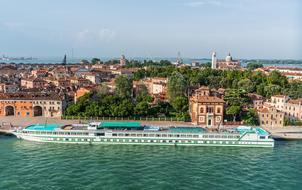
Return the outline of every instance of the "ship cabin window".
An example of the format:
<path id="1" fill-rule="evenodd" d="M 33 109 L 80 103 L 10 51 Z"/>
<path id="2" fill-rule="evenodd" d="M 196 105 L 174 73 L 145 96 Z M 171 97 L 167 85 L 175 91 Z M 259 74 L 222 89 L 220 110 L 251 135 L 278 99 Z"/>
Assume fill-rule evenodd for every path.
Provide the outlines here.
<path id="1" fill-rule="evenodd" d="M 203 138 L 208 138 L 208 135 L 203 135 Z"/>
<path id="2" fill-rule="evenodd" d="M 162 137 L 167 137 L 167 135 L 166 134 L 162 134 Z"/>
<path id="3" fill-rule="evenodd" d="M 136 134 L 131 134 L 131 137 L 136 137 Z"/>
<path id="4" fill-rule="evenodd" d="M 192 138 L 192 135 L 187 135 L 188 138 Z"/>
<path id="5" fill-rule="evenodd" d="M 182 133 L 181 137 L 186 138 L 186 135 L 183 135 Z"/>
<path id="6" fill-rule="evenodd" d="M 265 139 L 265 136 L 260 136 L 260 139 Z"/>
<path id="7" fill-rule="evenodd" d="M 178 135 L 177 133 L 176 137 L 180 137 L 179 133 Z"/>
<path id="8" fill-rule="evenodd" d="M 228 136 L 228 138 L 233 138 L 233 136 Z"/>
<path id="9" fill-rule="evenodd" d="M 142 134 L 137 134 L 137 137 L 142 137 Z"/>
<path id="10" fill-rule="evenodd" d="M 214 138 L 214 135 L 209 135 L 209 138 Z"/>
<path id="11" fill-rule="evenodd" d="M 220 135 L 215 135 L 215 138 L 220 138 Z"/>
<path id="12" fill-rule="evenodd" d="M 227 136 L 225 135 L 223 135 L 222 138 L 227 138 Z"/>
<path id="13" fill-rule="evenodd" d="M 167 135 L 170 137 L 173 137 L 173 135 L 171 134 Z"/>
<path id="14" fill-rule="evenodd" d="M 127 133 L 125 133 L 125 136 L 129 136 L 129 134 Z"/>
<path id="15" fill-rule="evenodd" d="M 149 137 L 154 137 L 154 134 L 149 134 Z"/>
<path id="16" fill-rule="evenodd" d="M 198 138 L 200 136 L 197 135 L 193 135 L 193 138 Z"/>
<path id="17" fill-rule="evenodd" d="M 147 134 L 143 134 L 144 137 L 147 137 L 149 135 Z"/>
<path id="18" fill-rule="evenodd" d="M 124 134 L 123 133 L 119 133 L 118 136 L 124 136 Z"/>
<path id="19" fill-rule="evenodd" d="M 156 134 L 156 137 L 161 137 L 161 135 L 160 134 Z"/>
<path id="20" fill-rule="evenodd" d="M 105 136 L 105 133 L 96 133 L 96 136 Z"/>
<path id="21" fill-rule="evenodd" d="M 117 136 L 117 134 L 115 133 L 113 133 L 112 136 Z"/>

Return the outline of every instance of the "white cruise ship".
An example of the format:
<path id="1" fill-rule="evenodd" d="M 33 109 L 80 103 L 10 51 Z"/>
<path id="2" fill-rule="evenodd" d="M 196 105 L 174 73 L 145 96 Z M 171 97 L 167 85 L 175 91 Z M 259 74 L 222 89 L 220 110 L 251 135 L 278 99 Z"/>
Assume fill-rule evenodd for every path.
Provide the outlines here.
<path id="1" fill-rule="evenodd" d="M 94 122 L 86 125 L 81 125 L 77 124 L 61 126 L 56 124 L 42 124 L 31 125 L 21 130 L 16 130 L 12 133 L 18 137 L 18 138 L 31 141 L 42 142 L 62 143 L 85 144 L 123 144 L 146 145 L 164 145 L 187 146 L 221 146 L 244 147 L 274 147 L 274 141 L 266 130 L 259 127 L 255 128 L 244 126 L 216 131 L 211 130 L 211 131 L 198 127 L 167 127 L 163 128 L 154 126 L 143 126 L 138 122 Z"/>

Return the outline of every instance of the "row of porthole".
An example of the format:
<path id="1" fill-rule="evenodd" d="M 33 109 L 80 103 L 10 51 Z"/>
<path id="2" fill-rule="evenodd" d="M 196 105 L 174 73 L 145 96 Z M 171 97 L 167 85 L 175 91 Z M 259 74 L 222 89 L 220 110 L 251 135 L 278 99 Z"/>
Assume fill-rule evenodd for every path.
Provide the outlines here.
<path id="1" fill-rule="evenodd" d="M 139 143 L 137 142 L 144 143 L 144 142 L 151 143 L 158 143 L 156 142 L 163 143 L 196 143 L 196 141 L 192 141 L 184 140 L 186 141 L 176 140 L 136 140 L 138 139 L 134 140 L 130 139 L 128 141 L 125 139 L 121 140 L 119 139 L 113 140 L 115 139 L 94 139 L 94 141 L 112 142 L 134 142 Z M 223 141 L 197 141 L 197 143 L 202 144 L 204 143 L 209 144 L 223 144 Z M 71 139 L 63 138 L 62 140 L 65 141 L 73 141 L 73 140 L 78 143 L 79 139 Z M 92 140 L 90 139 L 82 139 L 79 141 L 85 142 L 85 141 L 89 142 Z M 239 144 L 254 144 L 251 142 L 239 142 Z M 53 138 L 46 138 L 43 140 L 54 140 Z M 230 144 L 231 143 L 229 141 L 225 141 L 226 144 Z M 231 144 L 235 144 L 237 143 L 233 141 Z M 56 140 L 59 141 L 62 139 L 58 138 Z"/>

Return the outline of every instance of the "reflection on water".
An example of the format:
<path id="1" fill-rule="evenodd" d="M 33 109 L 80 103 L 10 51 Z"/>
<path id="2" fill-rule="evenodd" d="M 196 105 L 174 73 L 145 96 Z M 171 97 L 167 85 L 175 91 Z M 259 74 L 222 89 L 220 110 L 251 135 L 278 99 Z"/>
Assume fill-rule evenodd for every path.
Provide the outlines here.
<path id="1" fill-rule="evenodd" d="M 269 189 L 296 189 L 298 184 L 302 185 L 300 178 L 302 174 L 301 168 L 302 142 L 277 142 L 275 148 L 249 148 L 227 147 L 197 147 L 163 146 L 121 145 L 84 145 L 41 143 L 29 142 L 1 136 L 0 141 L 0 179 L 4 179 L 0 183 L 0 189 L 44 189 L 209 189 Z"/>

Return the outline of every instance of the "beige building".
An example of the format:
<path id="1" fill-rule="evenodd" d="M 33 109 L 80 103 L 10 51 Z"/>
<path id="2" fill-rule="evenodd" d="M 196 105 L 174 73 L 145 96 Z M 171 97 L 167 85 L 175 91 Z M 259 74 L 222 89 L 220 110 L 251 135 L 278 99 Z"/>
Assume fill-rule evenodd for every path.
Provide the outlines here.
<path id="1" fill-rule="evenodd" d="M 274 107 L 269 107 L 267 108 L 263 108 L 258 110 L 258 114 L 259 118 L 260 126 L 265 127 L 280 127 L 284 126 L 284 113 L 280 111 L 279 111 Z"/>
<path id="2" fill-rule="evenodd" d="M 292 120 L 302 120 L 302 98 L 298 98 L 300 99 L 295 99 L 287 100 L 289 101 L 285 103 L 285 108 L 284 106 L 283 112 L 284 112 L 286 117 Z"/>
<path id="3" fill-rule="evenodd" d="M 271 99 L 270 105 L 275 107 L 278 111 L 281 111 L 285 113 L 285 117 L 286 117 L 292 120 L 302 120 L 302 98 L 298 99 L 291 99 L 287 96 L 283 95 L 278 95 L 276 96 L 272 96 Z"/>
<path id="4" fill-rule="evenodd" d="M 276 108 L 278 109 L 276 110 L 282 111 L 283 111 L 283 110 L 285 107 L 286 102 L 290 99 L 288 96 L 282 95 L 276 95 L 271 97 L 271 101 L 270 104 Z"/>
<path id="5" fill-rule="evenodd" d="M 21 87 L 28 88 L 36 88 L 40 89 L 44 88 L 44 86 L 48 83 L 44 80 L 39 78 L 23 78 L 25 79 L 21 79 Z"/>
<path id="6" fill-rule="evenodd" d="M 198 89 L 195 94 L 191 97 L 189 102 L 191 119 L 193 124 L 200 125 L 206 127 L 217 127 L 223 124 L 224 108 L 224 100 L 214 96 L 211 96 L 207 95 L 208 91 L 207 89 Z"/>
<path id="7" fill-rule="evenodd" d="M 249 93 L 248 95 L 251 99 L 253 104 L 253 108 L 257 110 L 263 108 L 264 103 L 264 99 L 263 96 L 253 93 Z"/>
<path id="8" fill-rule="evenodd" d="M 90 81 L 91 81 L 92 84 L 99 84 L 101 83 L 101 79 L 98 74 L 89 72 L 90 73 L 86 73 L 82 74 L 82 77 Z"/>
<path id="9" fill-rule="evenodd" d="M 241 69 L 241 64 L 239 60 L 233 60 L 233 59 L 230 53 L 226 56 L 225 60 L 218 60 L 216 54 L 216 52 L 213 52 L 212 57 L 212 69 L 220 69 L 224 70 L 233 69 Z"/>

